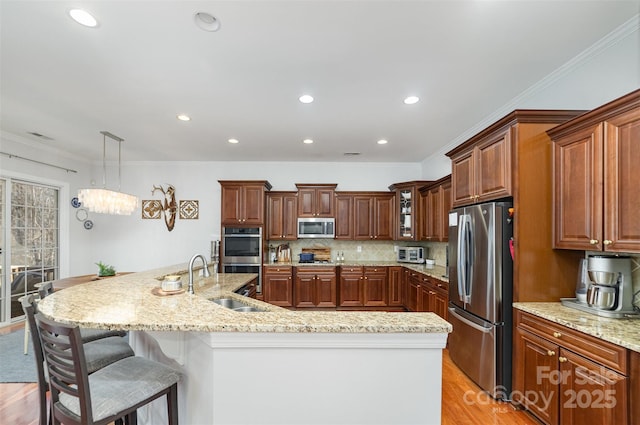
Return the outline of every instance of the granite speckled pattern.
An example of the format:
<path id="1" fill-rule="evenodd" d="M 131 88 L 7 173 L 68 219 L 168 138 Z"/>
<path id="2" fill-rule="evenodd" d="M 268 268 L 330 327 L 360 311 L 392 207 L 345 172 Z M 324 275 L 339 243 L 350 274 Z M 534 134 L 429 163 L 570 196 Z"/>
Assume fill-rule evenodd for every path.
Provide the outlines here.
<path id="1" fill-rule="evenodd" d="M 181 264 L 99 281 L 90 282 L 58 291 L 39 302 L 38 308 L 45 316 L 61 322 L 87 327 L 111 329 L 167 331 L 304 333 L 309 332 L 334 333 L 448 333 L 452 331 L 452 326 L 434 313 L 341 312 L 333 311 L 291 311 L 256 300 L 243 297 L 232 292 L 255 278 L 257 274 L 220 274 L 207 278 L 199 278 L 194 283 L 195 295 L 185 293 L 166 296 L 158 296 L 151 294 L 152 289 L 160 286 L 163 276 L 171 274 L 183 275 L 183 287 L 187 285 L 187 264 Z M 210 299 L 232 297 L 268 311 L 262 312 L 236 312 L 213 303 Z"/>
<path id="2" fill-rule="evenodd" d="M 640 352 L 640 319 L 636 318 L 613 319 L 601 317 L 564 306 L 559 302 L 521 302 L 513 304 L 514 308 L 524 311 L 581 332 L 624 347 L 634 351 Z"/>

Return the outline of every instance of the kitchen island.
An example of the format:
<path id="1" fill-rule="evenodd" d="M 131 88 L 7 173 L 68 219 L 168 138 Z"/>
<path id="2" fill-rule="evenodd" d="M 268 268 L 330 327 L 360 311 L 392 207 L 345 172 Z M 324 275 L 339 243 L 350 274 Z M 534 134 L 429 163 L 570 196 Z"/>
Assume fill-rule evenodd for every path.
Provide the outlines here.
<path id="1" fill-rule="evenodd" d="M 176 265 L 101 281 L 91 282 L 57 292 L 41 301 L 38 308 L 44 315 L 58 321 L 89 327 L 129 330 L 131 343 L 137 354 L 174 366 L 184 373 L 179 388 L 179 415 L 181 424 L 389 424 L 440 423 L 442 354 L 451 325 L 432 313 L 414 313 L 291 311 L 237 295 L 234 291 L 257 277 L 251 274 L 220 274 L 196 280 L 194 296 L 187 293 L 167 296 L 154 295 L 165 275 L 173 274 L 186 275 L 187 265 Z M 138 412 L 140 423 L 166 423 L 166 404 L 161 400 Z M 236 312 L 210 301 L 218 298 L 232 298 L 265 310 L 261 312 Z"/>

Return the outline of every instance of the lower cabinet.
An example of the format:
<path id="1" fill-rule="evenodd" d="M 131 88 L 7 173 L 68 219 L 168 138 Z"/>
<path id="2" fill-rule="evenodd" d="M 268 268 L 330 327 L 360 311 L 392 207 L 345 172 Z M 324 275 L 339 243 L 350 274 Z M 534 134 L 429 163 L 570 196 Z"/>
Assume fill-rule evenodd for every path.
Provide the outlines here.
<path id="1" fill-rule="evenodd" d="M 388 307 L 401 307 L 404 305 L 403 298 L 403 290 L 404 268 L 400 266 L 389 266 L 388 269 L 388 282 L 389 294 Z"/>
<path id="2" fill-rule="evenodd" d="M 448 313 L 447 307 L 448 305 L 448 284 L 435 278 L 416 272 L 409 272 L 408 277 L 408 285 L 405 286 L 408 290 L 405 307 L 410 311 L 419 312 L 433 312 L 446 320 Z"/>
<path id="3" fill-rule="evenodd" d="M 295 308 L 335 308 L 337 305 L 337 298 L 336 294 L 337 284 L 336 270 L 335 267 L 296 267 L 294 290 Z"/>
<path id="4" fill-rule="evenodd" d="M 342 266 L 340 270 L 339 301 L 338 305 L 341 307 L 388 307 L 389 285 L 387 278 L 387 267 L 357 266 Z"/>
<path id="5" fill-rule="evenodd" d="M 277 306 L 288 308 L 293 307 L 293 283 L 292 278 L 294 269 L 290 266 L 264 266 L 263 273 L 263 293 L 264 301 Z"/>
<path id="6" fill-rule="evenodd" d="M 625 348 L 576 331 L 519 310 L 515 310 L 515 336 L 514 357 L 513 400 L 526 408 L 545 424 L 630 424 L 629 397 L 630 379 L 629 354 Z"/>

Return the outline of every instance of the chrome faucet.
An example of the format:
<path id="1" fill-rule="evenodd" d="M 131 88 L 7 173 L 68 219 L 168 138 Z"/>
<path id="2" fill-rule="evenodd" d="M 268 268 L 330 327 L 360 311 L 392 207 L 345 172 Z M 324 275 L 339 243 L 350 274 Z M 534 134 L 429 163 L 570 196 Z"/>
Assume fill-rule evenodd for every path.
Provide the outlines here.
<path id="1" fill-rule="evenodd" d="M 193 283 L 193 267 L 196 259 L 199 258 L 202 260 L 203 266 L 203 277 L 210 277 L 210 273 L 208 269 L 208 265 L 206 260 L 203 255 L 199 254 L 195 254 L 191 259 L 189 263 L 188 275 L 189 279 L 188 284 L 188 293 L 194 294 Z"/>

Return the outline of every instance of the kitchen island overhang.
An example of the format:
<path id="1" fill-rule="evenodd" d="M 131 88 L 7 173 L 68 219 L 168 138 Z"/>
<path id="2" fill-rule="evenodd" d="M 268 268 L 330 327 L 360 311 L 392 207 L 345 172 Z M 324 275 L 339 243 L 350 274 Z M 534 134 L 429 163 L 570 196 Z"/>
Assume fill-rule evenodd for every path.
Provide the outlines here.
<path id="1" fill-rule="evenodd" d="M 440 423 L 441 406 L 442 352 L 452 325 L 432 313 L 290 311 L 248 299 L 268 311 L 247 313 L 231 311 L 211 302 L 209 298 L 238 297 L 233 291 L 254 279 L 255 275 L 219 275 L 197 282 L 196 295 L 154 296 L 149 292 L 159 285 L 162 275 L 185 271 L 184 266 L 180 265 L 130 275 L 108 282 L 93 282 L 64 290 L 44 299 L 40 306 L 42 313 L 55 320 L 87 326 L 131 330 L 130 341 L 137 354 L 172 365 L 184 373 L 179 389 L 179 416 L 182 424 L 232 423 L 314 424 L 379 424 Z M 158 403 L 138 412 L 140 423 L 165 423 L 166 405 Z"/>

